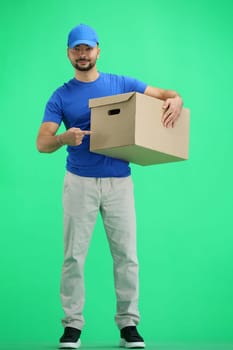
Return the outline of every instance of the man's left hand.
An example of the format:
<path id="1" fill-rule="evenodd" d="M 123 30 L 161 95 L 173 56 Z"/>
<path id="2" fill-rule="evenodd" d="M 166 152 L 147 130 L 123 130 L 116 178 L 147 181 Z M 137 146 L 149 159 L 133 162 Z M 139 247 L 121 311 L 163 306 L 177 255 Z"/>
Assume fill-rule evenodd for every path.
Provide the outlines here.
<path id="1" fill-rule="evenodd" d="M 182 98 L 179 96 L 177 96 L 173 98 L 167 98 L 162 107 L 164 111 L 162 116 L 162 120 L 163 126 L 167 128 L 171 127 L 173 128 L 175 124 L 175 123 L 179 117 L 182 109 L 183 103 Z"/>

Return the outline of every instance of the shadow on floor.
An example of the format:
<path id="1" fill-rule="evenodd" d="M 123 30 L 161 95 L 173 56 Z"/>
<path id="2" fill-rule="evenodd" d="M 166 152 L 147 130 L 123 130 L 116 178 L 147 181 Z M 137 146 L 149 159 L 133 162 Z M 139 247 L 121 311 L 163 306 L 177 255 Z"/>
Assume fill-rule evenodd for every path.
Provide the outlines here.
<path id="1" fill-rule="evenodd" d="M 149 343 L 149 341 L 146 345 L 146 350 L 205 350 L 233 350 L 233 344 L 163 344 Z M 0 350 L 53 350 L 58 349 L 58 344 L 51 344 L 40 342 L 42 343 L 28 343 L 0 344 Z M 81 350 L 113 350 L 120 349 L 117 344 L 95 343 L 87 343 L 83 342 L 81 346 Z"/>

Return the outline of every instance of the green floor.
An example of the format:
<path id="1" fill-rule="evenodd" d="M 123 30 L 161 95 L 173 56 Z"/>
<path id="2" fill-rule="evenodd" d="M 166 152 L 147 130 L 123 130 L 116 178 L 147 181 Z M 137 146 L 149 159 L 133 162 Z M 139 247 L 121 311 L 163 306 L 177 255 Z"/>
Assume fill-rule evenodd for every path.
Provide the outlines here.
<path id="1" fill-rule="evenodd" d="M 146 343 L 146 349 L 155 350 L 233 350 L 233 344 L 175 344 L 166 344 Z M 40 342 L 42 343 L 22 343 L 0 344 L 0 349 L 3 350 L 53 350 L 58 349 L 57 344 L 50 344 Z M 121 349 L 116 345 L 112 344 L 100 343 L 82 343 L 81 349 L 86 350 L 84 349 L 95 350 L 95 349 L 102 350 L 100 349 L 107 350 L 112 350 Z"/>

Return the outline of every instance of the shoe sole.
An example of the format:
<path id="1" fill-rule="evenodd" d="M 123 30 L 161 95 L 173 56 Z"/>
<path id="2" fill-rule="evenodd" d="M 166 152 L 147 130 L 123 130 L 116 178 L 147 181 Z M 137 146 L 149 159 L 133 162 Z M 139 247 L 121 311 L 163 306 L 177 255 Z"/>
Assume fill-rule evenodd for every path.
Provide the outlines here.
<path id="1" fill-rule="evenodd" d="M 76 343 L 70 342 L 68 342 L 60 343 L 59 346 L 60 349 L 75 349 L 80 348 L 81 344 L 80 338 Z"/>
<path id="2" fill-rule="evenodd" d="M 144 342 L 128 342 L 124 339 L 121 339 L 120 342 L 120 347 L 127 348 L 135 349 L 138 348 L 144 348 L 146 347 Z"/>

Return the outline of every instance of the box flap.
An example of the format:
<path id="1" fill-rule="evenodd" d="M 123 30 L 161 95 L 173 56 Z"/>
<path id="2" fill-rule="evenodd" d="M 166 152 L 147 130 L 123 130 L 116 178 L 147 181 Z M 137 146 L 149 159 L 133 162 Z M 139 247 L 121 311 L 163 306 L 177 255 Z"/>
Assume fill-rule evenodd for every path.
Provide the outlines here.
<path id="1" fill-rule="evenodd" d="M 122 102 L 127 101 L 135 94 L 137 93 L 135 92 L 129 92 L 131 93 L 127 93 L 115 95 L 98 98 L 93 99 L 89 99 L 89 107 L 91 108 L 96 107 L 113 104 Z"/>

